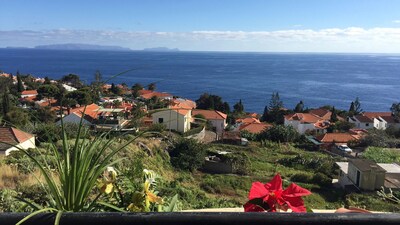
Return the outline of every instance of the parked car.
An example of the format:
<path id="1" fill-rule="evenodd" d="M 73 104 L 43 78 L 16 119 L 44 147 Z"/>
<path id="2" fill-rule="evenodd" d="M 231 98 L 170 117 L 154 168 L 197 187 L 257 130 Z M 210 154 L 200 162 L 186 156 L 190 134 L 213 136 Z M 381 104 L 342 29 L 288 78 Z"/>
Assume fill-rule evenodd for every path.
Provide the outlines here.
<path id="1" fill-rule="evenodd" d="M 346 145 L 341 145 L 337 147 L 339 148 L 338 149 L 347 153 L 352 153 L 353 152 L 351 148 L 350 148 Z"/>

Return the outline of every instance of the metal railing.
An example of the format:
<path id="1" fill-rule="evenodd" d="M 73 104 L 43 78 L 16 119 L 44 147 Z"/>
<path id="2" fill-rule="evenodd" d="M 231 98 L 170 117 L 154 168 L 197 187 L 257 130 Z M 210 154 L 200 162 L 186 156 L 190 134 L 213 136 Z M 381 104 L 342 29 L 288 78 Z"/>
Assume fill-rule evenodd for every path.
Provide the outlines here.
<path id="1" fill-rule="evenodd" d="M 280 225 L 338 225 L 342 224 L 349 225 L 389 225 L 400 224 L 400 214 L 391 214 L 387 213 L 377 214 L 365 214 L 347 213 L 343 214 L 335 213 L 233 213 L 187 212 L 175 213 L 64 213 L 61 218 L 60 225 L 170 225 L 177 225 L 181 224 L 190 225 L 243 225 L 252 224 L 259 225 L 263 224 Z M 55 214 L 40 214 L 23 223 L 25 225 L 54 225 Z M 14 225 L 28 214 L 24 213 L 0 213 L 0 225 Z"/>

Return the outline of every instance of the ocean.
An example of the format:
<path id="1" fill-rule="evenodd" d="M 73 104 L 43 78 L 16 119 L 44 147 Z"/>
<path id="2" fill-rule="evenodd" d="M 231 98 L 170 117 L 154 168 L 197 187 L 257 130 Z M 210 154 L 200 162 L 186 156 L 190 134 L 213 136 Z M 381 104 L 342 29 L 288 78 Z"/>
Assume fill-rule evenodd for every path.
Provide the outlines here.
<path id="1" fill-rule="evenodd" d="M 155 81 L 158 91 L 170 93 L 174 95 L 195 100 L 202 94 L 206 92 L 220 96 L 232 106 L 241 98 L 246 111 L 261 113 L 269 101 L 273 92 L 278 92 L 286 108 L 293 109 L 299 101 L 303 99 L 305 106 L 310 108 L 333 104 L 336 108 L 348 110 L 351 101 L 359 97 L 362 108 L 366 111 L 389 111 L 392 103 L 400 101 L 400 55 L 376 54 L 334 54 L 312 53 L 248 53 L 226 52 L 148 52 L 138 51 L 124 52 L 102 51 L 76 51 L 21 49 L 0 49 L 0 70 L 15 74 L 18 69 L 22 75 L 29 73 L 38 77 L 48 77 L 58 79 L 70 73 L 77 74 L 87 83 L 92 82 L 96 69 L 101 72 L 104 80 L 124 71 L 134 69 L 111 79 L 107 83 L 125 83 L 130 86 L 137 82 L 145 85 Z"/>

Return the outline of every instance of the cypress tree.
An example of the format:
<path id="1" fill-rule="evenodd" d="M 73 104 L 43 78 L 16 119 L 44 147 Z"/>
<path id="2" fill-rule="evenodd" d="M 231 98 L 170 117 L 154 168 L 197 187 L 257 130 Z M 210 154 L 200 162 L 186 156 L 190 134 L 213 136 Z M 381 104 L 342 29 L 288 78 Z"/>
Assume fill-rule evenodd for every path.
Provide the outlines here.
<path id="1" fill-rule="evenodd" d="M 10 101 L 9 96 L 8 89 L 7 87 L 3 94 L 2 104 L 3 114 L 5 117 L 6 115 L 10 110 Z"/>
<path id="2" fill-rule="evenodd" d="M 22 80 L 21 79 L 20 75 L 17 75 L 17 88 L 18 92 L 21 92 L 25 90 L 23 84 Z"/>
<path id="3" fill-rule="evenodd" d="M 333 122 L 334 123 L 338 121 L 336 109 L 335 111 L 335 107 L 332 108 L 332 113 L 330 118 L 330 122 Z"/>

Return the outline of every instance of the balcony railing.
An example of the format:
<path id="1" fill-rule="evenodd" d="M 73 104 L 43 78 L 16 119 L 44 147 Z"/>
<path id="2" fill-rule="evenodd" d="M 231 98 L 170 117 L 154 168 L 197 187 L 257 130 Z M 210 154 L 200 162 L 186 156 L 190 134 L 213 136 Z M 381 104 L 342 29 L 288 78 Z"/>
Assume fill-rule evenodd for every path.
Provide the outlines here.
<path id="1" fill-rule="evenodd" d="M 342 224 L 349 225 L 396 225 L 400 224 L 400 214 L 389 214 L 384 213 L 380 214 L 354 214 L 348 213 L 344 214 L 332 213 L 306 213 L 302 214 L 298 213 L 234 213 L 184 212 L 178 213 L 64 213 L 61 218 L 60 225 L 170 225 L 177 225 L 181 224 L 190 225 L 243 225 L 252 224 L 259 225 L 263 224 L 280 225 L 338 225 Z M 25 225 L 54 225 L 55 214 L 40 214 L 23 223 Z M 29 214 L 19 213 L 0 213 L 0 225 L 14 225 Z"/>

